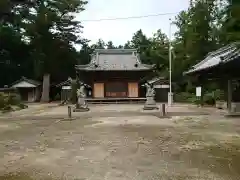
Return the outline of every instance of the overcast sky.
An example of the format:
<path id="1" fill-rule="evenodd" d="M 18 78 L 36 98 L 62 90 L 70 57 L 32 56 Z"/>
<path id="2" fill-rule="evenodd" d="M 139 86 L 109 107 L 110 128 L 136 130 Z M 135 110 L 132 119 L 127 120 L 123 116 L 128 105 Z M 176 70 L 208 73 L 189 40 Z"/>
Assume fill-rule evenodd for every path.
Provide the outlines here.
<path id="1" fill-rule="evenodd" d="M 189 0 L 89 0 L 89 3 L 85 6 L 86 10 L 77 15 L 77 20 L 90 20 L 112 18 L 124 17 L 135 16 L 142 16 L 152 14 L 173 13 L 178 12 L 187 8 L 189 4 Z M 107 41 L 112 40 L 115 45 L 124 44 L 128 40 L 130 40 L 132 36 L 137 30 L 142 29 L 144 33 L 149 37 L 159 29 L 162 29 L 163 33 L 169 34 L 169 18 L 175 19 L 174 18 L 175 15 L 166 15 L 164 16 L 160 16 L 145 18 L 122 20 L 108 21 L 83 21 L 82 24 L 84 26 L 83 33 L 83 37 L 93 41 L 90 43 L 94 43 L 100 38 L 107 42 Z M 173 32 L 175 29 L 173 26 Z"/>

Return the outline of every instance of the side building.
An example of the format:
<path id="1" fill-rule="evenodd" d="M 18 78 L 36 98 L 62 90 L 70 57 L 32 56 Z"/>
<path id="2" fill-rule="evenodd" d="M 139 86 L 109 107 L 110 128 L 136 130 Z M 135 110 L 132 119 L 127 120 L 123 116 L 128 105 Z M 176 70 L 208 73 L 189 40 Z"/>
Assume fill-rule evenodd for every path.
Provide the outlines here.
<path id="1" fill-rule="evenodd" d="M 22 78 L 14 82 L 10 85 L 10 88 L 18 89 L 17 90 L 20 96 L 22 101 L 31 102 L 35 102 L 40 100 L 41 94 L 41 82 L 24 77 L 22 77 Z"/>
<path id="2" fill-rule="evenodd" d="M 149 65 L 141 63 L 141 61 L 137 53 L 137 49 L 96 49 L 92 55 L 90 63 L 85 65 L 76 65 L 76 72 L 79 80 L 91 86 L 91 97 L 96 99 L 105 98 L 111 99 L 112 98 L 136 98 L 145 97 L 145 89 L 140 86 L 139 81 L 150 73 L 151 73 L 153 69 L 153 65 Z"/>

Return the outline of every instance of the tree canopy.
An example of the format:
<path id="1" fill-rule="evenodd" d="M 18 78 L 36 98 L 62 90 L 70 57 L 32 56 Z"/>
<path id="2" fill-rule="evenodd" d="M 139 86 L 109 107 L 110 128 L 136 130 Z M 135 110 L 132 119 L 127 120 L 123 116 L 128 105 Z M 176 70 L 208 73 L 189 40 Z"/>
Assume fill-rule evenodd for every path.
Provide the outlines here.
<path id="1" fill-rule="evenodd" d="M 90 55 L 94 49 L 132 48 L 136 48 L 143 63 L 150 64 L 156 64 L 156 71 L 160 74 L 168 77 L 169 65 L 168 59 L 169 53 L 169 40 L 167 35 L 160 29 L 155 32 L 151 37 L 147 37 L 141 29 L 135 32 L 132 37 L 125 44 L 117 45 L 112 41 L 104 42 L 101 38 L 94 44 L 81 36 L 82 27 L 81 22 L 75 19 L 75 14 L 83 11 L 87 2 L 83 0 L 25 0 L 21 1 L 15 0 L 0 0 L 0 72 L 5 75 L 0 77 L 0 87 L 6 85 L 23 76 L 41 80 L 45 73 L 50 73 L 52 82 L 58 82 L 64 80 L 70 76 L 75 77 L 74 64 L 87 64 L 90 60 Z M 240 40 L 240 4 L 239 0 L 227 0 L 223 1 L 215 0 L 191 0 L 190 5 L 188 9 L 177 14 L 173 23 L 178 28 L 172 41 L 173 69 L 173 81 L 178 82 L 181 90 L 185 90 L 188 83 L 187 79 L 182 77 L 182 73 L 190 67 L 200 61 L 210 52 L 231 42 Z M 80 52 L 75 49 L 76 44 L 81 46 Z"/>

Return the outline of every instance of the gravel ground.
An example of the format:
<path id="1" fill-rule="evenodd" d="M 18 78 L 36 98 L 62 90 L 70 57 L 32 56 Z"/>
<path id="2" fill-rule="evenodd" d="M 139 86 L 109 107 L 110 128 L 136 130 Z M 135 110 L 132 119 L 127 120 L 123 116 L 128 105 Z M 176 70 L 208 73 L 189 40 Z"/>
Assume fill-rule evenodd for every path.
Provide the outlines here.
<path id="1" fill-rule="evenodd" d="M 139 106 L 133 109 L 114 106 L 119 110 L 114 113 L 114 107 L 110 105 L 109 109 L 101 107 L 103 111 L 97 113 L 97 109 L 90 113 L 74 114 L 75 118 L 71 121 L 57 116 L 63 107 L 52 108 L 48 111 L 39 113 L 35 116 L 31 112 L 31 116 L 11 117 L 11 119 L 5 118 L 0 118 L 0 180 L 36 180 L 40 179 L 53 180 L 57 179 L 82 180 L 155 180 L 176 180 L 235 180 L 240 179 L 240 124 L 238 119 L 226 119 L 220 116 L 206 115 L 197 115 L 196 110 L 195 114 L 191 111 L 191 116 L 182 115 L 169 118 L 159 118 L 153 113 L 149 113 L 139 112 Z"/>

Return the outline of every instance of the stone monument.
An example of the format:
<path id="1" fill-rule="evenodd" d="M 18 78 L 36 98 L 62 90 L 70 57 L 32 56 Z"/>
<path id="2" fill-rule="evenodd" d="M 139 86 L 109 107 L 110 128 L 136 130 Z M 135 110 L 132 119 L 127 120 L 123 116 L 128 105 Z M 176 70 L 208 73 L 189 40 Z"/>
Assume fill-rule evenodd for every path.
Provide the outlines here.
<path id="1" fill-rule="evenodd" d="M 151 84 L 146 83 L 145 85 L 147 89 L 146 94 L 147 101 L 146 99 L 146 101 L 143 109 L 146 110 L 150 110 L 159 109 L 156 104 L 156 102 L 154 98 L 155 98 L 155 91 Z"/>
<path id="2" fill-rule="evenodd" d="M 89 109 L 85 99 L 86 98 L 85 87 L 83 83 L 82 84 L 81 82 L 80 87 L 81 88 L 77 89 L 77 100 L 76 109 L 75 107 L 74 112 L 80 112 L 89 111 Z"/>

